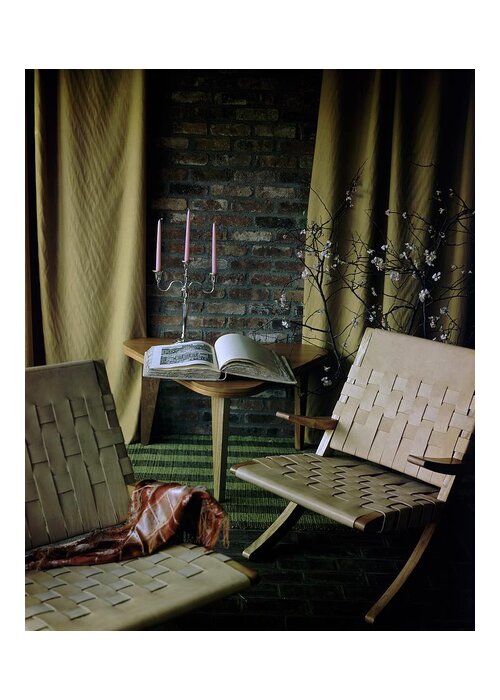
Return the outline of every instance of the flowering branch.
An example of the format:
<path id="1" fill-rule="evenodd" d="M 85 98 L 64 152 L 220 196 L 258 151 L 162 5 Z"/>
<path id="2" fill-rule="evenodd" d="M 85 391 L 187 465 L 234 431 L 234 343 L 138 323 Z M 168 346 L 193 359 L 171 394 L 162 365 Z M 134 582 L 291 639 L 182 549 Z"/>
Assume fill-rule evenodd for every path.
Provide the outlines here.
<path id="1" fill-rule="evenodd" d="M 322 202 L 328 216 L 327 221 L 320 224 L 314 223 L 299 232 L 289 231 L 284 235 L 294 244 L 296 254 L 303 263 L 300 279 L 291 279 L 281 292 L 277 305 L 283 327 L 291 329 L 295 337 L 301 335 L 303 341 L 311 341 L 313 336 L 322 337 L 322 343 L 330 352 L 332 361 L 322 380 L 323 386 L 330 386 L 345 377 L 346 361 L 352 358 L 358 348 L 351 348 L 351 334 L 360 324 L 428 338 L 438 341 L 456 343 L 461 339 L 462 328 L 456 309 L 456 301 L 473 294 L 472 270 L 466 263 L 474 213 L 462 198 L 451 188 L 445 196 L 442 190 L 436 190 L 432 198 L 430 214 L 426 217 L 417 212 L 386 210 L 385 216 L 395 218 L 392 228 L 398 230 L 397 243 L 386 237 L 370 214 L 370 223 L 375 234 L 387 241 L 378 247 L 370 247 L 357 233 L 341 246 L 338 231 L 341 220 L 353 205 L 360 180 L 361 168 L 350 183 L 342 200 L 332 214 Z M 297 288 L 303 281 L 308 295 L 314 294 L 318 302 L 316 308 L 301 320 L 290 318 L 287 314 L 291 307 L 287 296 L 290 290 Z M 335 324 L 332 309 L 345 295 L 356 308 L 343 308 L 353 313 L 350 321 L 341 329 Z"/>

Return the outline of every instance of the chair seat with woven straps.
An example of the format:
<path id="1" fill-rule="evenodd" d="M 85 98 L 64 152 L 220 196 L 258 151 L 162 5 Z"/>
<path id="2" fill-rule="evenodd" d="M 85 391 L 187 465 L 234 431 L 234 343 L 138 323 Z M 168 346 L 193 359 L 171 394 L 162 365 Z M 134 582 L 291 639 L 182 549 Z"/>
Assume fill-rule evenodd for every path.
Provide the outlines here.
<path id="1" fill-rule="evenodd" d="M 370 529 L 384 532 L 425 525 L 436 520 L 443 503 L 437 500 L 439 489 L 429 484 L 364 461 L 344 456 L 324 458 L 315 454 L 296 454 L 254 459 L 246 470 L 244 465 L 238 466 L 238 477 L 347 526 L 363 530 L 367 529 L 366 524 L 370 521 Z"/>
<path id="2" fill-rule="evenodd" d="M 148 556 L 124 561 L 88 566 L 73 566 L 26 573 L 25 598 L 26 630 L 31 631 L 91 631 L 100 630 L 113 631 L 143 629 L 165 621 L 245 588 L 249 585 L 249 579 L 228 556 L 194 545 L 173 545 Z"/>

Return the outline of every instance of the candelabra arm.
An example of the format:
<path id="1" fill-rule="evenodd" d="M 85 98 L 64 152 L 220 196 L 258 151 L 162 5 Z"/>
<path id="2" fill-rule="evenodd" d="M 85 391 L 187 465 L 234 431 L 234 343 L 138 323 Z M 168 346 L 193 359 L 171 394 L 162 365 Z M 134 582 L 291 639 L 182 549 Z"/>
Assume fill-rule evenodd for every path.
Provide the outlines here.
<path id="1" fill-rule="evenodd" d="M 204 290 L 202 282 L 194 281 L 189 281 L 189 263 L 183 260 L 183 275 L 182 279 L 174 279 L 163 287 L 163 281 L 166 276 L 166 270 L 157 270 L 153 271 L 155 275 L 156 283 L 159 290 L 163 292 L 168 292 L 175 284 L 179 284 L 182 300 L 182 319 L 181 336 L 177 342 L 187 342 L 187 320 L 188 314 L 189 292 L 193 285 L 197 285 L 204 294 L 211 294 L 215 291 L 216 278 L 216 274 L 212 272 L 209 275 L 209 288 Z"/>

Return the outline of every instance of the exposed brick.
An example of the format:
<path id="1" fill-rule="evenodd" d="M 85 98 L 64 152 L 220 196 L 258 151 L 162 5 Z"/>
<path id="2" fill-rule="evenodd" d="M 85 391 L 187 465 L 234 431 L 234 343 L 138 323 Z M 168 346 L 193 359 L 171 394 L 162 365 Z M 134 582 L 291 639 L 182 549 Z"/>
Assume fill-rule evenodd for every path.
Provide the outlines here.
<path id="1" fill-rule="evenodd" d="M 198 210 L 220 211 L 228 209 L 228 204 L 227 200 L 223 199 L 196 199 L 191 202 L 191 207 L 193 210 L 200 209 Z"/>
<path id="2" fill-rule="evenodd" d="M 197 123 L 199 122 L 192 123 L 183 122 L 179 123 L 175 123 L 173 126 L 173 133 L 183 134 L 206 135 L 207 133 L 207 125 L 203 123 Z"/>
<path id="3" fill-rule="evenodd" d="M 196 174 L 196 179 L 199 181 L 217 182 L 224 181 L 228 181 L 233 179 L 233 169 L 223 168 L 219 169 L 215 168 L 200 168 Z"/>
<path id="4" fill-rule="evenodd" d="M 272 151 L 273 149 L 274 143 L 272 139 L 259 139 L 256 138 L 252 139 L 239 139 L 234 142 L 234 149 L 237 151 L 249 151 L 253 152 Z"/>
<path id="5" fill-rule="evenodd" d="M 234 94 L 226 93 L 216 93 L 214 96 L 214 102 L 218 104 L 229 105 L 247 105 L 248 100 L 244 93 L 239 94 L 233 93 Z"/>
<path id="6" fill-rule="evenodd" d="M 173 136 L 169 137 L 164 137 L 160 139 L 160 144 L 163 148 L 172 149 L 187 149 L 189 142 L 188 138 L 177 136 Z"/>
<path id="7" fill-rule="evenodd" d="M 256 171 L 246 170 L 233 170 L 233 178 L 235 181 L 248 182 L 255 184 L 275 182 L 278 178 L 277 172 L 274 170 L 260 170 Z"/>
<path id="8" fill-rule="evenodd" d="M 273 239 L 273 235 L 271 232 L 263 230 L 257 230 L 253 231 L 237 231 L 232 234 L 232 238 L 235 240 L 251 242 L 267 241 L 271 241 Z"/>
<path id="9" fill-rule="evenodd" d="M 247 200 L 242 200 L 231 202 L 230 207 L 231 211 L 243 211 L 255 213 L 269 213 L 273 212 L 275 206 L 273 202 L 269 202 L 260 200 L 252 199 L 245 199 Z"/>
<path id="10" fill-rule="evenodd" d="M 193 103 L 205 102 L 209 102 L 212 96 L 208 93 L 199 91 L 176 91 L 172 93 L 172 101 L 175 102 L 192 104 Z"/>
<path id="11" fill-rule="evenodd" d="M 214 135 L 229 136 L 248 136 L 251 132 L 251 127 L 245 124 L 235 123 L 230 123 L 228 124 L 214 124 L 210 126 L 210 133 Z"/>
<path id="12" fill-rule="evenodd" d="M 278 151 L 285 153 L 293 153 L 304 154 L 313 153 L 314 149 L 314 141 L 283 140 L 278 143 Z"/>
<path id="13" fill-rule="evenodd" d="M 265 168 L 271 167 L 272 168 L 276 167 L 281 168 L 295 168 L 297 165 L 297 159 L 295 156 L 283 155 L 256 155 L 256 162 L 257 166 Z"/>
<path id="14" fill-rule="evenodd" d="M 256 221 L 257 225 L 267 228 L 271 228 L 290 229 L 294 227 L 296 222 L 292 218 L 278 217 L 256 217 Z"/>
<path id="15" fill-rule="evenodd" d="M 157 200 L 155 200 L 154 205 L 156 209 L 163 209 L 176 211 L 187 210 L 187 203 L 186 199 L 176 198 L 160 198 Z"/>
<path id="16" fill-rule="evenodd" d="M 257 287 L 233 287 L 228 290 L 228 297 L 234 299 L 242 299 L 254 301 L 263 301 L 269 299 L 269 290 Z"/>
<path id="17" fill-rule="evenodd" d="M 236 109 L 235 117 L 237 120 L 250 121 L 275 121 L 278 119 L 279 113 L 277 109 L 267 108 L 269 109 L 247 108 Z"/>
<path id="18" fill-rule="evenodd" d="M 207 195 L 209 190 L 208 185 L 197 185 L 186 183 L 175 183 L 170 185 L 170 190 L 172 194 L 199 195 Z"/>
<path id="19" fill-rule="evenodd" d="M 228 197 L 248 197 L 253 195 L 254 191 L 252 187 L 242 185 L 226 184 L 220 185 L 214 185 L 210 188 L 213 195 L 217 196 L 222 195 Z"/>
<path id="20" fill-rule="evenodd" d="M 215 153 L 210 156 L 211 163 L 215 166 L 232 166 L 230 167 L 249 166 L 252 161 L 252 155 L 248 154 L 241 153 L 235 154 L 231 153 L 221 154 Z"/>
<path id="21" fill-rule="evenodd" d="M 206 305 L 206 309 L 208 313 L 217 314 L 222 313 L 241 314 L 245 314 L 245 304 L 237 304 L 233 302 L 221 303 L 223 302 L 208 302 Z"/>
<path id="22" fill-rule="evenodd" d="M 247 251 L 246 245 L 231 244 L 224 241 L 219 243 L 219 250 L 220 256 L 230 257 L 233 256 L 244 256 Z"/>
<path id="23" fill-rule="evenodd" d="M 193 145 L 196 150 L 205 151 L 225 151 L 229 150 L 230 146 L 230 141 L 228 138 L 220 137 L 207 138 L 203 138 L 195 139 Z"/>
<path id="24" fill-rule="evenodd" d="M 251 283 L 255 284 L 259 284 L 268 286 L 279 287 L 283 287 L 289 280 L 289 276 L 270 274 L 265 274 L 257 273 L 250 276 Z"/>
<path id="25" fill-rule="evenodd" d="M 254 126 L 254 134 L 257 136 L 273 136 L 279 138 L 296 138 L 296 129 L 295 125 L 267 124 L 259 124 Z"/>
<path id="26" fill-rule="evenodd" d="M 206 165 L 209 159 L 207 154 L 199 154 L 190 152 L 188 153 L 183 153 L 175 154 L 172 159 L 175 163 L 183 165 Z"/>
<path id="27" fill-rule="evenodd" d="M 291 199 L 295 197 L 295 192 L 294 188 L 288 187 L 279 187 L 265 186 L 256 188 L 256 196 L 259 197 L 272 198 L 287 199 Z"/>

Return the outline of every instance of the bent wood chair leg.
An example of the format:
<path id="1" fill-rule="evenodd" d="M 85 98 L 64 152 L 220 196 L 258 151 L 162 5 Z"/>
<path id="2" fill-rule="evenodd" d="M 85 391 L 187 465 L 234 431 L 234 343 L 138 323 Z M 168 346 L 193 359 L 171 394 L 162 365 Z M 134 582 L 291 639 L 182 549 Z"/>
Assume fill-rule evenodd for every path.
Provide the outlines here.
<path id="1" fill-rule="evenodd" d="M 294 526 L 306 509 L 291 501 L 270 527 L 243 551 L 242 555 L 249 560 L 268 550 Z"/>
<path id="2" fill-rule="evenodd" d="M 365 621 L 371 624 L 374 624 L 376 618 L 398 592 L 407 580 L 419 562 L 422 556 L 426 550 L 437 527 L 437 523 L 426 525 L 414 549 L 403 568 L 393 582 L 385 592 L 371 608 L 365 616 Z"/>

